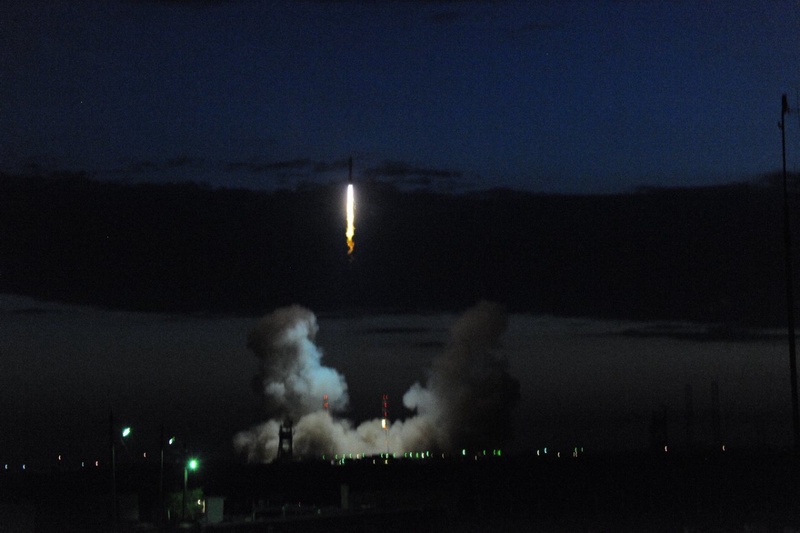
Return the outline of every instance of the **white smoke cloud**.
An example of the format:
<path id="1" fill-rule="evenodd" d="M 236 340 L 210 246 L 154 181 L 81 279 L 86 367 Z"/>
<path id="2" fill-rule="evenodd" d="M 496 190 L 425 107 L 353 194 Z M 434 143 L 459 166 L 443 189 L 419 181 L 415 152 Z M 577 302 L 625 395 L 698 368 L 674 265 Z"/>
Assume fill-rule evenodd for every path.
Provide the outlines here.
<path id="1" fill-rule="evenodd" d="M 343 376 L 334 369 L 321 365 L 322 352 L 314 343 L 318 328 L 316 316 L 309 310 L 297 305 L 277 310 L 263 318 L 249 334 L 247 345 L 260 361 L 260 372 L 255 381 L 256 390 L 263 395 L 267 416 L 271 417 L 295 419 L 321 409 L 323 395 L 327 393 L 330 407 L 333 411 L 340 411 L 346 408 L 348 403 L 347 385 Z"/>
<path id="2" fill-rule="evenodd" d="M 248 338 L 248 346 L 262 362 L 257 382 L 266 402 L 268 421 L 235 435 L 234 448 L 252 462 L 267 462 L 277 457 L 279 428 L 282 418 L 294 418 L 293 451 L 298 456 L 351 453 L 372 455 L 385 452 L 400 453 L 429 450 L 450 451 L 464 447 L 474 449 L 504 445 L 511 437 L 511 413 L 519 398 L 519 382 L 508 374 L 506 361 L 497 351 L 500 337 L 507 327 L 507 318 L 502 306 L 483 301 L 466 312 L 452 328 L 450 342 L 442 355 L 434 359 L 426 384 L 414 383 L 403 397 L 403 404 L 416 414 L 405 420 L 392 420 L 388 432 L 384 430 L 380 419 L 374 419 L 355 426 L 349 420 L 336 418 L 335 412 L 347 406 L 347 386 L 342 376 L 333 369 L 321 365 L 322 352 L 313 342 L 318 329 L 316 318 L 309 310 L 296 306 L 280 309 L 263 318 Z M 332 412 L 322 410 L 322 394 L 328 394 Z"/>

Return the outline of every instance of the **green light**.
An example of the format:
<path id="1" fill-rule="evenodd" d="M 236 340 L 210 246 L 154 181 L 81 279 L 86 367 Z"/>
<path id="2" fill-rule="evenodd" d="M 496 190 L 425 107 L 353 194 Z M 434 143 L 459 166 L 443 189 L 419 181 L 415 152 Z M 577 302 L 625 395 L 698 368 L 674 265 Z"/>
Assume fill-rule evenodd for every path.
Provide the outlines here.
<path id="1" fill-rule="evenodd" d="M 173 445 L 175 443 L 176 439 L 174 436 L 170 438 L 168 442 L 169 445 Z"/>
<path id="2" fill-rule="evenodd" d="M 199 466 L 199 463 L 197 459 L 191 458 L 187 463 L 187 468 L 193 471 L 197 470 Z"/>
<path id="3" fill-rule="evenodd" d="M 466 449 L 462 449 L 462 456 L 465 456 L 466 454 Z"/>
<path id="4" fill-rule="evenodd" d="M 131 432 L 131 428 L 129 427 L 125 427 L 122 431 L 122 436 L 123 438 L 129 436 Z"/>

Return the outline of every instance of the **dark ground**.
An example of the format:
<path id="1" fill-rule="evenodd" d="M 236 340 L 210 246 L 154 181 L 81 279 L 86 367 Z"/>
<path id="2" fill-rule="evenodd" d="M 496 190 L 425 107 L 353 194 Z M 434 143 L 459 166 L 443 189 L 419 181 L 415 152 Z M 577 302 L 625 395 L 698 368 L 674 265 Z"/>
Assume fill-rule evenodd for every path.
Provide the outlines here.
<path id="1" fill-rule="evenodd" d="M 797 470 L 787 454 L 714 452 L 679 456 L 653 454 L 565 458 L 525 456 L 482 459 L 390 461 L 388 465 L 369 459 L 338 466 L 317 462 L 254 466 L 231 463 L 211 463 L 192 475 L 189 490 L 201 487 L 206 496 L 225 495 L 225 523 L 204 529 L 212 531 L 649 531 L 793 531 L 800 528 Z M 101 469 L 84 471 L 0 475 L 0 518 L 24 532 L 25 519 L 35 522 L 35 531 L 110 531 L 110 472 Z M 137 470 L 135 465 L 118 472 L 120 496 L 137 494 L 141 523 L 124 523 L 124 530 L 155 530 L 153 510 L 156 501 L 158 472 Z M 180 490 L 179 472 L 171 465 L 165 475 L 167 491 Z M 341 485 L 348 485 L 350 510 L 341 510 Z"/>

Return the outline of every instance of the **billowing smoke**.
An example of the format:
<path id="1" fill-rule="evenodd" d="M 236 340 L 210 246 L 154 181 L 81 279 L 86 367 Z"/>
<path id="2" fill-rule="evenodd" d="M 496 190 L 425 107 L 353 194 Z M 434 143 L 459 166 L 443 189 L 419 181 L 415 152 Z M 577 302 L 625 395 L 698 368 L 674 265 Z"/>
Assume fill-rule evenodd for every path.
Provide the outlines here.
<path id="1" fill-rule="evenodd" d="M 511 438 L 511 413 L 519 398 L 519 382 L 509 375 L 507 362 L 498 351 L 498 343 L 507 326 L 507 318 L 502 306 L 482 301 L 466 312 L 452 328 L 450 340 L 443 354 L 434 359 L 425 384 L 415 383 L 403 397 L 404 405 L 414 413 L 407 420 L 392 420 L 388 433 L 383 430 L 380 418 L 357 425 L 322 410 L 321 397 L 327 393 L 333 411 L 344 408 L 347 402 L 347 386 L 342 376 L 334 370 L 321 365 L 322 353 L 313 342 L 318 327 L 314 314 L 299 306 L 280 309 L 263 318 L 249 337 L 248 344 L 261 362 L 258 384 L 266 402 L 268 421 L 234 436 L 234 447 L 251 461 L 268 462 L 277 456 L 279 427 L 284 416 L 295 419 L 293 447 L 297 455 L 342 454 L 377 454 L 388 450 L 394 453 L 429 450 L 452 451 L 463 447 L 472 449 L 501 446 Z"/>
<path id="2" fill-rule="evenodd" d="M 335 370 L 321 365 L 322 353 L 314 342 L 318 329 L 317 319 L 311 311 L 299 306 L 293 306 L 276 310 L 263 318 L 249 335 L 247 345 L 260 361 L 260 371 L 254 383 L 257 392 L 263 395 L 267 417 L 273 418 L 288 418 L 295 419 L 321 409 L 323 394 L 327 394 L 331 408 L 336 411 L 346 408 L 348 402 L 347 387 L 344 377 Z"/>
<path id="3" fill-rule="evenodd" d="M 448 450 L 457 447 L 473 448 L 490 446 L 506 442 L 511 438 L 511 413 L 519 398 L 520 383 L 509 374 L 507 361 L 497 351 L 499 339 L 507 328 L 507 316 L 501 306 L 487 302 L 481 302 L 466 312 L 452 328 L 450 341 L 444 353 L 433 361 L 427 385 L 423 387 L 416 383 L 403 397 L 405 407 L 416 410 L 419 416 L 429 419 L 438 428 L 434 441 L 437 448 Z"/>

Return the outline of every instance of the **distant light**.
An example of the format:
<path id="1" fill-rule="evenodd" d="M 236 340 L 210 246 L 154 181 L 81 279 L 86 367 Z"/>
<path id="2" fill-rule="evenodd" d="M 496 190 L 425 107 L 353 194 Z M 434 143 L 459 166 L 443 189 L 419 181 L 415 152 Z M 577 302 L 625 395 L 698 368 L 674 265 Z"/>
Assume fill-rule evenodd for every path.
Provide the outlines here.
<path id="1" fill-rule="evenodd" d="M 466 449 L 462 449 L 462 456 L 465 456 L 466 454 Z"/>
<path id="2" fill-rule="evenodd" d="M 188 461 L 187 466 L 191 471 L 197 470 L 199 463 L 197 459 L 193 458 Z"/>
<path id="3" fill-rule="evenodd" d="M 125 427 L 122 431 L 122 436 L 123 438 L 129 436 L 131 432 L 131 428 L 129 427 Z"/>
<path id="4" fill-rule="evenodd" d="M 58 456 L 58 461 L 62 461 L 62 456 L 60 453 Z"/>
<path id="5" fill-rule="evenodd" d="M 147 452 L 143 452 L 143 458 L 145 458 L 146 460 L 147 456 Z"/>
<path id="6" fill-rule="evenodd" d="M 664 453 L 668 453 L 668 447 L 666 444 L 664 447 Z"/>
<path id="7" fill-rule="evenodd" d="M 22 464 L 22 470 L 26 470 L 26 465 L 24 464 Z"/>
<path id="8" fill-rule="evenodd" d="M 721 448 L 724 453 L 726 450 L 726 446 L 723 444 Z"/>
<path id="9" fill-rule="evenodd" d="M 176 437 L 175 438 L 174 436 L 170 438 L 168 442 L 169 445 L 173 445 L 175 443 Z"/>
<path id="10" fill-rule="evenodd" d="M 95 462 L 95 466 L 98 467 L 99 467 L 99 460 L 96 460 Z"/>
<path id="11" fill-rule="evenodd" d="M 545 456 L 548 452 L 548 450 L 546 446 L 543 450 L 543 454 L 544 452 Z"/>
<path id="12" fill-rule="evenodd" d="M 561 452 L 557 452 L 557 457 L 560 458 L 561 458 Z"/>
<path id="13" fill-rule="evenodd" d="M 4 467 L 5 470 L 8 470 L 9 469 L 9 465 L 7 464 L 5 464 Z"/>
<path id="14" fill-rule="evenodd" d="M 85 463 L 83 460 L 81 463 L 81 467 L 83 468 L 85 467 Z"/>

